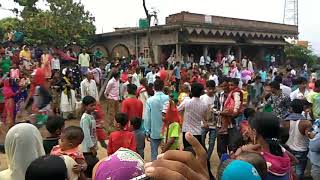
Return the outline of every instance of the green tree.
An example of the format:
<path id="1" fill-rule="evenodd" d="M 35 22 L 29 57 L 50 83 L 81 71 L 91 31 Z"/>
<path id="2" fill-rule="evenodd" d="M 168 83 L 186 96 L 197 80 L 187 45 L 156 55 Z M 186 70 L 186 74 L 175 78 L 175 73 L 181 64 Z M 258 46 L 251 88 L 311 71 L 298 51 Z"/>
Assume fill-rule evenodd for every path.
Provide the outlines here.
<path id="1" fill-rule="evenodd" d="M 10 18 L 5 18 L 0 20 L 0 37 L 2 38 L 4 37 L 6 32 L 13 30 L 18 29 L 20 28 L 20 24 L 21 24 L 20 20 L 16 18 L 14 18 L 8 17 Z"/>
<path id="2" fill-rule="evenodd" d="M 286 59 L 291 60 L 289 61 L 293 64 L 304 65 L 302 64 L 306 63 L 311 66 L 316 64 L 318 59 L 318 58 L 313 52 L 313 51 L 308 48 L 302 47 L 304 46 L 294 45 L 288 45 L 285 47 L 285 51 Z"/>
<path id="3" fill-rule="evenodd" d="M 22 20 L 22 30 L 25 34 L 27 38 L 25 38 L 28 43 L 34 43 L 47 45 L 52 46 L 63 46 L 69 43 L 74 42 L 80 45 L 84 45 L 88 44 L 91 36 L 95 33 L 94 18 L 89 12 L 85 10 L 83 5 L 79 2 L 75 2 L 74 0 L 45 0 L 50 10 L 42 10 L 37 8 L 36 3 L 40 0 L 13 0 L 23 7 L 21 14 Z"/>

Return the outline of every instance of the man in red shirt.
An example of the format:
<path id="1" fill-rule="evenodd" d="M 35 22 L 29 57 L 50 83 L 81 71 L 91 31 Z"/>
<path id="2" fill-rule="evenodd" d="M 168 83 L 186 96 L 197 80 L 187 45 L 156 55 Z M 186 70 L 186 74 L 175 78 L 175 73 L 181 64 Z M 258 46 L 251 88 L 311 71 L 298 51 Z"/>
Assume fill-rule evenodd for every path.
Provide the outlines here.
<path id="1" fill-rule="evenodd" d="M 127 114 L 123 113 L 117 113 L 114 120 L 114 124 L 115 126 L 118 130 L 111 133 L 109 137 L 109 140 L 107 150 L 109 156 L 116 152 L 116 151 L 122 147 L 125 148 L 129 149 L 136 152 L 137 151 L 136 146 L 136 142 L 134 133 L 126 130 L 124 128 L 127 123 L 128 125 L 128 118 Z"/>
<path id="2" fill-rule="evenodd" d="M 128 84 L 127 86 L 128 98 L 123 101 L 122 104 L 121 112 L 126 113 L 128 116 L 129 121 L 128 122 L 125 127 L 126 130 L 132 130 L 130 124 L 130 120 L 135 117 L 142 118 L 143 112 L 143 104 L 136 96 L 137 86 L 133 84 Z"/>

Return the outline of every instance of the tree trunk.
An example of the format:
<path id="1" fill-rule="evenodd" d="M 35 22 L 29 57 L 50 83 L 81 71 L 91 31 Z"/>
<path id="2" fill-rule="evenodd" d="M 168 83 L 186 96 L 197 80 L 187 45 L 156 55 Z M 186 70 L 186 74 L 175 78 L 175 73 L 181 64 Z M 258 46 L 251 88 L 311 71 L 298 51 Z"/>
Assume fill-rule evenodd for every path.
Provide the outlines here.
<path id="1" fill-rule="evenodd" d="M 153 48 L 153 44 L 151 38 L 151 29 L 150 24 L 151 26 L 151 21 L 152 15 L 150 15 L 148 10 L 146 6 L 145 0 L 143 0 L 143 5 L 146 16 L 147 16 L 148 24 L 147 35 L 146 33 L 147 37 L 149 50 L 149 54 L 152 64 L 156 63 L 155 62 L 155 60 Z"/>

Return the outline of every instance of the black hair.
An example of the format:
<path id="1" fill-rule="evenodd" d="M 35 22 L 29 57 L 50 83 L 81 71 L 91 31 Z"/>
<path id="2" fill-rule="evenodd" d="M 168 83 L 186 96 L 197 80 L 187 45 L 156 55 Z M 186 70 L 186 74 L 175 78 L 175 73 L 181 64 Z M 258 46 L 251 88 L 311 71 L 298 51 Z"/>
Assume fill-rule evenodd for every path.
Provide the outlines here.
<path id="1" fill-rule="evenodd" d="M 220 78 L 219 79 L 220 84 L 224 83 L 225 81 L 226 83 L 230 82 L 230 78 L 225 76 L 224 76 Z"/>
<path id="2" fill-rule="evenodd" d="M 162 91 L 164 87 L 164 82 L 161 80 L 157 79 L 154 83 L 154 87 L 155 91 Z"/>
<path id="3" fill-rule="evenodd" d="M 67 169 L 66 165 L 64 161 L 61 157 L 57 156 L 47 155 L 49 156 L 45 156 L 39 157 L 40 158 L 34 160 L 28 167 L 25 174 L 25 180 L 64 180 L 68 178 Z"/>
<path id="4" fill-rule="evenodd" d="M 140 81 L 140 84 L 145 85 L 143 84 L 147 83 L 147 79 L 146 78 L 142 78 Z"/>
<path id="5" fill-rule="evenodd" d="M 118 113 L 115 115 L 115 119 L 117 123 L 118 123 L 123 127 L 125 127 L 128 122 L 128 115 L 125 113 Z"/>
<path id="6" fill-rule="evenodd" d="M 270 83 L 271 88 L 278 90 L 280 90 L 280 83 L 276 81 L 274 81 Z"/>
<path id="7" fill-rule="evenodd" d="M 58 129 L 62 130 L 65 124 L 65 123 L 64 119 L 60 116 L 49 116 L 46 123 L 46 129 L 47 129 L 49 133 L 54 134 Z"/>
<path id="8" fill-rule="evenodd" d="M 141 128 L 141 125 L 143 120 L 141 118 L 135 117 L 131 119 L 130 122 L 133 127 L 134 130 L 137 130 Z"/>
<path id="9" fill-rule="evenodd" d="M 202 84 L 197 83 L 193 83 L 191 87 L 191 93 L 192 97 L 196 97 L 198 98 L 203 94 L 204 88 Z"/>
<path id="10" fill-rule="evenodd" d="M 230 82 L 234 83 L 237 87 L 239 84 L 239 79 L 237 78 L 232 78 Z"/>
<path id="11" fill-rule="evenodd" d="M 303 77 L 299 77 L 297 80 L 297 83 L 300 84 L 307 84 L 308 80 L 307 79 Z"/>
<path id="12" fill-rule="evenodd" d="M 277 83 L 282 83 L 283 81 L 283 79 L 281 75 L 277 75 L 279 76 L 275 76 L 274 81 L 279 82 Z"/>
<path id="13" fill-rule="evenodd" d="M 242 152 L 238 157 L 237 155 L 237 159 L 240 160 L 247 162 L 254 166 L 255 168 L 258 172 L 261 178 L 265 177 L 267 174 L 268 173 L 266 160 L 264 158 L 261 154 L 253 152 Z"/>
<path id="14" fill-rule="evenodd" d="M 94 97 L 90 96 L 85 96 L 82 100 L 82 104 L 86 106 L 90 105 L 91 104 L 96 103 L 96 99 Z"/>
<path id="15" fill-rule="evenodd" d="M 304 107 L 305 108 L 307 108 L 312 107 L 312 103 L 308 102 L 306 99 L 302 99 L 304 100 L 301 100 Z"/>
<path id="16" fill-rule="evenodd" d="M 215 82 L 216 81 L 210 80 L 206 82 L 206 87 L 211 88 L 215 88 L 216 84 Z"/>
<path id="17" fill-rule="evenodd" d="M 119 72 L 114 72 L 112 75 L 112 77 L 116 79 L 120 77 L 120 76 Z"/>
<path id="18" fill-rule="evenodd" d="M 276 116 L 271 113 L 263 112 L 257 112 L 254 117 L 249 119 L 249 124 L 252 129 L 256 130 L 257 134 L 261 136 L 267 143 L 269 145 L 270 153 L 276 156 L 283 156 L 283 153 L 282 148 L 278 139 L 280 136 L 280 130 L 281 132 L 280 123 L 280 119 Z"/>
<path id="19" fill-rule="evenodd" d="M 293 112 L 296 113 L 300 114 L 302 113 L 304 109 L 304 105 L 302 101 L 303 100 L 295 99 L 290 103 L 290 106 Z"/>
<path id="20" fill-rule="evenodd" d="M 62 133 L 66 139 L 74 143 L 74 145 L 80 145 L 84 138 L 84 133 L 82 129 L 82 128 L 75 126 L 70 126 L 62 130 Z"/>
<path id="21" fill-rule="evenodd" d="M 255 80 L 261 80 L 261 76 L 257 76 L 256 75 Z"/>
<path id="22" fill-rule="evenodd" d="M 224 161 L 219 165 L 217 175 L 217 179 L 220 180 L 222 179 L 223 174 L 225 170 L 234 160 L 232 159 L 228 159 Z"/>
<path id="23" fill-rule="evenodd" d="M 254 116 L 256 111 L 254 109 L 250 108 L 246 108 L 245 110 L 244 108 L 244 117 L 247 119 Z"/>
<path id="24" fill-rule="evenodd" d="M 137 90 L 137 86 L 134 84 L 128 84 L 127 86 L 127 90 L 128 94 L 133 95 L 135 95 Z"/>

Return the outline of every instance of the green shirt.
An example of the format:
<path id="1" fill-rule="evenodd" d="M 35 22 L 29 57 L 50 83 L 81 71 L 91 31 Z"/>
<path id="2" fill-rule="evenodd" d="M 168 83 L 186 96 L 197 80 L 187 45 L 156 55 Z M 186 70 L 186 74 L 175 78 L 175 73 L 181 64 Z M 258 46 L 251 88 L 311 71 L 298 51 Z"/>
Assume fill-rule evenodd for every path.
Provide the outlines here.
<path id="1" fill-rule="evenodd" d="M 3 74 L 8 73 L 9 73 L 11 65 L 11 59 L 8 57 L 3 57 L 1 63 L 0 62 L 0 67 L 2 70 Z"/>
<path id="2" fill-rule="evenodd" d="M 307 97 L 308 102 L 312 103 L 312 108 L 314 119 L 319 119 L 320 117 L 320 93 L 314 92 L 312 92 L 308 94 Z"/>
<path id="3" fill-rule="evenodd" d="M 175 122 L 174 122 L 169 125 L 168 139 L 169 138 L 175 138 L 175 141 L 174 142 L 169 149 L 170 150 L 175 150 L 179 149 L 180 146 L 179 145 L 180 128 L 180 127 L 179 123 Z M 167 128 L 165 128 L 164 133 L 163 135 L 162 133 L 162 137 L 163 143 L 166 143 L 167 142 L 166 138 L 167 134 Z"/>

